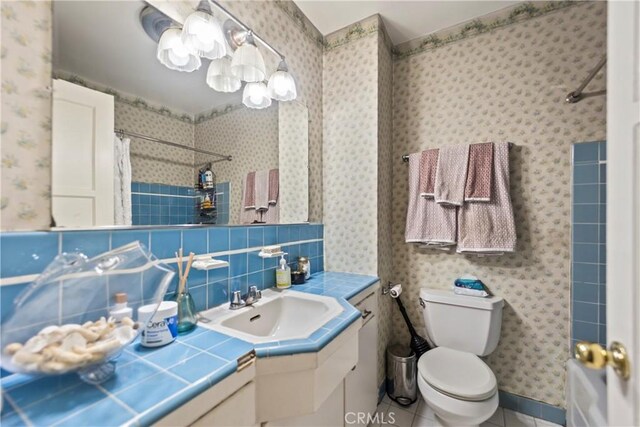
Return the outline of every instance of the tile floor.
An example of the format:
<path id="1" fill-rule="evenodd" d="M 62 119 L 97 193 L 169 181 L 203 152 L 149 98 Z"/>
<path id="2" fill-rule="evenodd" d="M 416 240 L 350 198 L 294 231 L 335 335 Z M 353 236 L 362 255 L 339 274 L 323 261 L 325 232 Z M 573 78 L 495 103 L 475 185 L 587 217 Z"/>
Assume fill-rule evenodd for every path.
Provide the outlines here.
<path id="1" fill-rule="evenodd" d="M 379 423 L 370 425 L 373 427 L 381 427 L 393 425 L 399 427 L 434 427 L 439 426 L 435 419 L 435 415 L 432 409 L 428 407 L 421 397 L 412 405 L 408 407 L 403 407 L 391 400 L 386 394 L 377 409 Z M 560 427 L 559 425 L 540 419 L 535 418 L 524 414 L 501 408 L 498 408 L 495 414 L 487 421 L 480 426 L 483 427 Z"/>

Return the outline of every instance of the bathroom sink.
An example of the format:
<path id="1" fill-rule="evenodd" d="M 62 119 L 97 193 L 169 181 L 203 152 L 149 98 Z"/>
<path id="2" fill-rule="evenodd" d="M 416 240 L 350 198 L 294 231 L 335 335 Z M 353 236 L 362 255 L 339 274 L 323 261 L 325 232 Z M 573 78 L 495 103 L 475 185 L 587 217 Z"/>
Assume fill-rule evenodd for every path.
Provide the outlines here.
<path id="1" fill-rule="evenodd" d="M 281 291 L 265 290 L 261 299 L 252 306 L 244 307 L 237 310 L 230 310 L 227 304 L 200 313 L 201 321 L 200 326 L 239 338 L 252 343 L 262 343 L 294 339 L 305 339 L 327 322 L 341 313 L 344 309 L 334 298 L 288 290 Z"/>

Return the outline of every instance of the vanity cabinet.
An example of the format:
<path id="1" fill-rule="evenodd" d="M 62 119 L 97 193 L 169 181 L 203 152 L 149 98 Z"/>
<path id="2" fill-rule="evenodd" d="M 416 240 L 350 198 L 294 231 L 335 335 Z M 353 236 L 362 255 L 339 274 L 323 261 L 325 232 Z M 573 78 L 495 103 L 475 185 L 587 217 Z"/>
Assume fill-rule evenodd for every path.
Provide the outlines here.
<path id="1" fill-rule="evenodd" d="M 227 426 L 232 427 L 251 426 L 256 425 L 255 383 L 252 381 L 244 386 L 193 423 L 192 427 Z"/>
<path id="2" fill-rule="evenodd" d="M 199 394 L 154 424 L 154 426 L 196 426 L 200 427 L 207 426 L 244 427 L 257 426 L 256 405 L 256 385 L 254 380 L 256 375 L 255 358 L 248 363 L 242 366 L 239 370 L 222 380 L 214 386 Z"/>
<path id="3" fill-rule="evenodd" d="M 326 426 L 330 427 L 358 425 L 357 420 L 365 420 L 363 425 L 367 425 L 369 419 L 366 414 L 373 415 L 376 411 L 378 400 L 377 367 L 378 317 L 378 300 L 379 286 L 377 283 L 351 298 L 349 302 L 361 312 L 362 318 L 362 327 L 358 330 L 357 341 L 357 359 L 344 378 L 320 406 L 313 413 L 271 421 L 262 425 L 266 427 L 322 427 Z M 281 391 L 280 398 L 287 399 L 296 394 L 294 389 Z"/>
<path id="4" fill-rule="evenodd" d="M 358 339 L 358 363 L 344 380 L 345 411 L 345 424 L 357 425 L 358 414 L 374 414 L 376 410 L 378 401 L 377 366 L 378 328 L 378 310 L 377 285 L 372 293 L 370 289 L 364 291 L 370 293 L 356 303 L 354 300 L 362 296 L 357 294 L 350 302 L 361 311 L 363 319 L 363 325 L 359 332 Z M 367 424 L 366 420 L 363 425 Z"/>

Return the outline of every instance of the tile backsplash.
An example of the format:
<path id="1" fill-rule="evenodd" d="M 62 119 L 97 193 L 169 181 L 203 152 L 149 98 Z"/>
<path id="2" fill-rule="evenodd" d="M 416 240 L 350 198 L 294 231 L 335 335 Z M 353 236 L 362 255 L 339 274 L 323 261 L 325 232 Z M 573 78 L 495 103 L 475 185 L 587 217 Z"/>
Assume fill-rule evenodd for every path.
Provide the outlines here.
<path id="1" fill-rule="evenodd" d="M 313 272 L 324 271 L 323 225 L 317 224 L 292 225 L 174 228 L 151 228 L 123 230 L 62 231 L 15 233 L 0 233 L 0 298 L 1 320 L 6 319 L 13 311 L 13 303 L 16 296 L 29 285 L 58 254 L 65 252 L 81 252 L 90 257 L 137 240 L 145 245 L 160 259 L 164 260 L 175 270 L 174 252 L 182 246 L 185 253 L 193 252 L 197 255 L 210 254 L 215 258 L 230 262 L 228 267 L 202 271 L 192 269 L 188 282 L 189 288 L 199 311 L 228 302 L 230 293 L 236 289 L 246 293 L 251 284 L 263 289 L 275 286 L 275 270 L 278 258 L 262 259 L 257 254 L 264 245 L 280 244 L 288 254 L 287 258 L 293 270 L 297 268 L 295 260 L 302 255 L 309 256 Z M 169 287 L 167 297 L 171 296 L 177 285 L 177 276 Z M 112 296 L 104 299 L 104 309 L 113 304 Z"/>
<path id="2" fill-rule="evenodd" d="M 198 198 L 193 187 L 188 187 L 138 182 L 132 182 L 131 188 L 132 196 L 132 225 L 168 225 L 193 224 L 196 211 L 196 205 Z"/>
<path id="3" fill-rule="evenodd" d="M 579 340 L 591 341 L 606 345 L 606 142 L 590 142 L 573 145 L 572 245 L 572 291 L 571 295 L 572 309 L 572 330 L 571 335 L 572 345 Z"/>

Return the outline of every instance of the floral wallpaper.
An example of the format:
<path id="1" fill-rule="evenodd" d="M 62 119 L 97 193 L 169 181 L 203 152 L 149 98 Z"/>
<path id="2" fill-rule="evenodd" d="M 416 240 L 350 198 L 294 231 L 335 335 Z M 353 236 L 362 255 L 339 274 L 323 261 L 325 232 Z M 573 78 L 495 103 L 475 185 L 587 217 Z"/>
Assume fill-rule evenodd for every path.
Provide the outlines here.
<path id="1" fill-rule="evenodd" d="M 325 239 L 325 268 L 329 271 L 339 271 L 378 275 L 383 285 L 392 279 L 391 232 L 391 164 L 392 62 L 390 46 L 380 18 L 377 14 L 360 24 L 376 30 L 325 50 L 323 81 L 324 171 L 323 175 Z M 392 334 L 391 300 L 381 295 L 379 302 L 378 383 L 383 383 L 385 372 L 385 348 Z M 328 42 L 342 38 L 344 29 L 325 37 Z"/>
<path id="2" fill-rule="evenodd" d="M 169 185 L 192 187 L 195 182 L 194 167 L 194 153 L 186 150 L 136 138 L 132 138 L 131 151 L 132 181 L 136 182 L 157 183 Z M 115 127 L 132 132 L 173 142 L 190 147 L 194 146 L 195 125 L 171 116 L 162 114 L 119 101 L 115 101 Z"/>
<path id="3" fill-rule="evenodd" d="M 278 104 L 274 103 L 271 107 L 263 109 L 255 109 L 241 108 L 199 123 L 195 125 L 195 147 L 201 149 L 232 156 L 234 160 L 214 163 L 212 169 L 216 176 L 216 182 L 230 182 L 229 211 L 229 224 L 240 224 L 240 214 L 243 185 L 248 172 L 253 171 L 278 168 L 279 131 L 278 126 Z M 212 160 L 205 155 L 196 154 L 196 163 L 204 163 Z"/>
<path id="4" fill-rule="evenodd" d="M 392 145 L 393 136 L 392 129 L 392 110 L 393 70 L 391 46 L 390 40 L 380 20 L 380 26 L 377 33 L 378 61 L 378 159 L 377 171 L 378 175 L 377 195 L 378 237 L 378 275 L 383 286 L 394 280 L 392 245 L 392 226 L 391 221 L 393 209 L 391 196 L 392 192 L 392 164 L 393 160 Z M 379 295 L 379 309 L 380 315 L 378 321 L 379 333 L 377 355 L 378 353 L 378 385 L 384 381 L 385 367 L 385 354 L 386 348 L 393 334 L 393 311 L 397 308 L 390 297 Z"/>
<path id="5" fill-rule="evenodd" d="M 0 125 L 1 143 L 0 225 L 3 230 L 45 229 L 49 227 L 51 220 L 50 182 L 51 178 L 51 32 L 51 3 L 30 1 L 1 2 L 1 60 L 2 92 Z"/>
<path id="6" fill-rule="evenodd" d="M 278 152 L 279 158 L 279 176 L 280 196 L 279 200 L 280 210 L 280 223 L 300 223 L 308 220 L 308 191 L 304 191 L 308 188 L 308 111 L 305 105 L 298 102 L 286 102 L 278 104 L 279 122 L 279 148 Z"/>
<path id="7" fill-rule="evenodd" d="M 413 324 L 424 326 L 418 299 L 420 287 L 449 288 L 455 278 L 468 273 L 476 275 L 497 295 L 504 297 L 506 303 L 499 347 L 486 359 L 498 378 L 499 389 L 558 406 L 564 406 L 565 363 L 569 358 L 570 289 L 571 143 L 604 139 L 606 131 L 605 97 L 590 98 L 576 104 L 565 104 L 564 97 L 584 78 L 606 51 L 606 2 L 581 2 L 474 36 L 401 58 L 394 63 L 393 88 L 393 184 L 391 195 L 393 206 L 393 252 L 394 278 L 404 285 L 403 297 Z M 407 165 L 400 160 L 402 155 L 442 145 L 481 142 L 487 140 L 515 142 L 511 155 L 511 189 L 518 239 L 516 253 L 493 258 L 479 258 L 419 249 L 403 242 L 407 199 Z M 409 339 L 406 327 L 395 309 L 393 332 L 403 343 Z M 589 87 L 595 90 L 605 87 L 605 79 L 601 72 Z"/>

